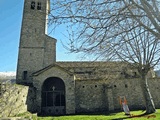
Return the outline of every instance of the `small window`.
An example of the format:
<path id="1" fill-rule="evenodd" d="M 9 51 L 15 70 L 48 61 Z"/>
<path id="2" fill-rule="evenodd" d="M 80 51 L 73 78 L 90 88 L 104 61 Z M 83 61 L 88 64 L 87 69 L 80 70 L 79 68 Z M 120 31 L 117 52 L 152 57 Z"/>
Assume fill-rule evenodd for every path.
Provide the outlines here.
<path id="1" fill-rule="evenodd" d="M 136 71 L 135 73 L 134 71 L 134 77 L 138 76 L 137 75 Z"/>
<path id="2" fill-rule="evenodd" d="M 41 10 L 41 2 L 38 2 L 37 6 L 37 10 Z"/>
<path id="3" fill-rule="evenodd" d="M 23 71 L 23 80 L 27 80 L 27 74 L 28 72 L 27 71 Z"/>
<path id="4" fill-rule="evenodd" d="M 35 2 L 33 0 L 31 3 L 31 9 L 35 9 Z"/>
<path id="5" fill-rule="evenodd" d="M 115 88 L 118 86 L 114 85 Z"/>

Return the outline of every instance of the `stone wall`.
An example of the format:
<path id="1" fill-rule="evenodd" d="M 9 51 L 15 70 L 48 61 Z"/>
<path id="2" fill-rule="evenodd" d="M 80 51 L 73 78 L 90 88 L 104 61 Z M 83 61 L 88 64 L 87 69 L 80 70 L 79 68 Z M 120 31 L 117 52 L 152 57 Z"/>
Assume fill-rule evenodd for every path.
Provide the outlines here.
<path id="1" fill-rule="evenodd" d="M 140 85 L 139 84 L 139 79 L 119 79 L 115 80 L 108 80 L 104 81 L 100 80 L 86 80 L 88 81 L 82 80 L 76 81 L 76 112 L 87 112 L 104 111 L 121 110 L 121 107 L 119 101 L 119 97 L 121 96 L 125 96 L 127 100 L 130 110 L 139 109 L 145 109 L 144 99 L 143 99 Z M 160 98 L 159 94 L 160 90 L 160 79 L 149 79 L 149 87 L 151 91 L 152 96 L 155 103 L 156 108 L 160 108 Z"/>
<path id="2" fill-rule="evenodd" d="M 118 79 L 116 80 L 77 80 L 75 84 L 75 103 L 75 107 L 76 113 L 81 113 L 94 112 L 107 111 L 120 110 L 122 109 L 119 103 L 119 97 L 121 96 L 125 96 L 127 100 L 128 104 L 130 110 L 141 109 L 145 109 L 144 101 L 142 95 L 141 88 L 139 84 L 139 79 Z M 17 114 L 25 112 L 28 110 L 31 112 L 37 112 L 37 110 L 36 106 L 38 100 L 40 99 L 41 95 L 36 93 L 36 89 L 37 88 L 18 85 L 12 85 L 2 97 L 1 95 L 0 102 L 0 117 L 16 116 Z M 159 97 L 160 89 L 160 79 L 149 79 L 149 87 L 151 91 L 152 96 L 155 103 L 156 108 L 160 108 L 160 95 Z M 67 90 L 66 96 L 67 102 L 68 100 L 67 107 L 66 105 L 68 111 L 66 111 L 67 114 L 74 113 L 74 109 L 69 109 L 73 107 L 74 107 L 74 100 L 71 100 L 74 98 L 73 89 L 72 93 Z M 71 90 L 73 86 L 74 88 L 74 84 L 72 84 L 68 81 L 69 79 L 64 83 L 69 87 L 66 88 Z M 71 86 L 68 85 L 70 84 Z M 71 102 L 68 101 L 73 101 Z"/>
<path id="3" fill-rule="evenodd" d="M 21 113 L 23 113 L 27 111 L 27 101 L 28 91 L 28 87 L 26 86 L 17 85 L 11 84 L 13 85 L 8 86 L 10 87 L 6 86 L 8 87 L 6 92 L 1 96 L 0 97 L 0 118 L 2 117 L 6 117 L 15 116 Z"/>
<path id="4" fill-rule="evenodd" d="M 76 91 L 75 89 L 76 93 L 75 95 L 76 101 L 76 112 L 88 112 L 99 111 L 106 110 L 108 109 L 107 98 L 105 91 L 103 88 L 103 84 L 98 81 L 78 81 L 77 79 L 76 84 Z"/>

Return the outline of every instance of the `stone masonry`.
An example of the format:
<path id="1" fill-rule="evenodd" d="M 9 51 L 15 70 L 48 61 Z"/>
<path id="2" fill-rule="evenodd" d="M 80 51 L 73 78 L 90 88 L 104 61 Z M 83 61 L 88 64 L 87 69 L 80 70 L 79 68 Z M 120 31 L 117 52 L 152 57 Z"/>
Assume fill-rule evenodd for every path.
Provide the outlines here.
<path id="1" fill-rule="evenodd" d="M 56 39 L 52 38 L 47 35 L 47 20 L 50 8 L 50 0 L 24 0 L 24 8 L 20 40 L 19 49 L 18 61 L 17 68 L 17 75 L 16 82 L 25 86 L 28 86 L 27 102 L 27 110 L 31 112 L 40 114 L 45 115 L 56 115 L 69 114 L 82 113 L 95 112 L 108 111 L 121 110 L 121 107 L 119 103 L 119 96 L 125 96 L 128 102 L 129 107 L 131 110 L 138 109 L 144 109 L 145 107 L 144 100 L 142 96 L 141 88 L 139 84 L 140 77 L 137 71 L 127 64 L 123 62 L 60 62 L 56 61 Z M 149 80 L 149 86 L 151 90 L 155 104 L 156 108 L 160 108 L 160 98 L 159 94 L 160 90 L 160 79 L 156 78 L 153 71 L 151 71 L 148 76 Z"/>

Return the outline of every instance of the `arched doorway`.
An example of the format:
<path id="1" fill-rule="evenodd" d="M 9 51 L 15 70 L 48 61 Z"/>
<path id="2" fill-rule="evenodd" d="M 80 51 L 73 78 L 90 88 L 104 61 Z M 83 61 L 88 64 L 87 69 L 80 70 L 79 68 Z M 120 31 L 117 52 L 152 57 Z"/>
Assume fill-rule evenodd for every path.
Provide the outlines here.
<path id="1" fill-rule="evenodd" d="M 50 77 L 52 78 L 47 78 L 44 82 L 42 88 L 42 109 L 41 111 L 43 115 L 60 115 L 65 114 L 65 103 L 66 105 L 65 100 L 65 85 L 62 79 L 55 77 Z"/>

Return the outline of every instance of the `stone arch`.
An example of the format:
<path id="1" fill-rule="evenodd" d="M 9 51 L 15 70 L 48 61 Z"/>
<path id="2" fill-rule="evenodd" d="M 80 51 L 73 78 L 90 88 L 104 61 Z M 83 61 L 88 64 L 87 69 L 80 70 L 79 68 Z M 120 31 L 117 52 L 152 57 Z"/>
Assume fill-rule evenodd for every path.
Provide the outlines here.
<path id="1" fill-rule="evenodd" d="M 58 115 L 65 114 L 66 101 L 65 92 L 65 85 L 64 81 L 60 78 L 56 77 L 51 77 L 47 78 L 43 83 L 42 88 L 41 101 L 42 99 L 41 106 L 41 111 L 43 115 Z"/>

